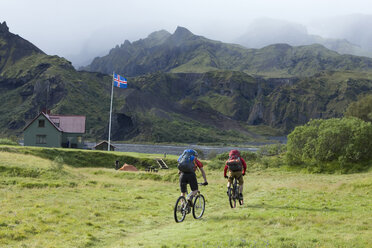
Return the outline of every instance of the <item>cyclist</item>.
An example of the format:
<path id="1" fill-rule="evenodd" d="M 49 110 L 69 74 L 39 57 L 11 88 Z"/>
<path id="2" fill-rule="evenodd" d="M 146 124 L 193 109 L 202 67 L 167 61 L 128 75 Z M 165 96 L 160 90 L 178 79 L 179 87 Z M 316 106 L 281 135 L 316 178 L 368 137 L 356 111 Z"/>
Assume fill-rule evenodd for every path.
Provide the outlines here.
<path id="1" fill-rule="evenodd" d="M 191 196 L 189 200 L 190 205 L 192 205 L 192 198 L 197 194 L 198 190 L 198 185 L 195 171 L 198 169 L 201 171 L 204 181 L 203 185 L 208 185 L 207 179 L 206 178 L 206 174 L 203 168 L 203 164 L 197 159 L 198 155 L 198 154 L 195 150 L 189 149 L 184 151 L 182 155 L 178 158 L 179 165 L 178 167 L 180 176 L 179 179 L 180 184 L 181 196 L 187 197 L 186 196 L 187 188 L 187 184 L 190 184 L 190 187 L 192 192 Z M 179 166 L 186 163 L 185 167 L 189 167 L 189 169 L 181 166 Z"/>
<path id="2" fill-rule="evenodd" d="M 234 177 L 238 180 L 239 184 L 239 196 L 242 201 L 243 199 L 243 186 L 244 182 L 243 177 L 245 174 L 247 166 L 245 160 L 240 156 L 240 152 L 237 150 L 231 150 L 229 153 L 229 158 L 226 162 L 224 169 L 224 177 L 228 179 L 227 188 L 229 191 L 230 186 L 233 182 Z M 227 176 L 227 171 L 229 171 L 229 176 Z M 228 195 L 228 190 L 227 193 Z"/>

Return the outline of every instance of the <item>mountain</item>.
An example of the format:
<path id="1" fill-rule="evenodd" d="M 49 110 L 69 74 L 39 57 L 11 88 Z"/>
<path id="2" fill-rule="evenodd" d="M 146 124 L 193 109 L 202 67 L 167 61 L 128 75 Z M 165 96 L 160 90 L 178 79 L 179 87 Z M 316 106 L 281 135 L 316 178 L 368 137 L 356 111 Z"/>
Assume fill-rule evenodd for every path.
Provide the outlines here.
<path id="1" fill-rule="evenodd" d="M 354 44 L 343 38 L 338 39 L 324 38 L 318 35 L 313 35 L 308 33 L 307 28 L 303 25 L 286 21 L 264 18 L 256 20 L 249 25 L 245 34 L 235 40 L 235 42 L 249 48 L 261 48 L 272 44 L 283 43 L 293 46 L 300 46 L 316 44 L 322 45 L 329 49 L 337 52 L 341 54 L 348 54 L 360 56 L 372 56 L 372 51 L 363 50 L 360 46 Z"/>
<path id="2" fill-rule="evenodd" d="M 281 87 L 277 87 L 268 94 L 263 97 L 258 97 L 255 102 L 248 120 L 248 124 L 260 124 L 260 123 L 274 127 L 280 128 L 288 132 L 294 129 L 297 125 L 306 123 L 312 119 L 326 119 L 336 117 L 342 117 L 349 104 L 358 100 L 359 96 L 368 95 L 372 95 L 372 87 L 371 72 L 363 73 L 347 71 L 347 72 L 324 71 L 307 78 L 302 78 L 298 80 L 289 81 Z"/>
<path id="3" fill-rule="evenodd" d="M 0 71 L 14 65 L 18 61 L 25 57 L 29 56 L 33 54 L 45 54 L 41 50 L 26 40 L 25 40 L 17 35 L 10 33 L 6 22 L 2 22 L 4 23 L 0 23 Z"/>
<path id="4" fill-rule="evenodd" d="M 371 73 L 363 75 L 353 72 L 323 72 L 308 78 L 273 78 L 269 79 L 255 78 L 241 72 L 227 71 L 215 71 L 201 74 L 189 73 L 159 73 L 133 78 L 131 82 L 132 87 L 127 91 L 120 93 L 124 101 L 121 108 L 116 111 L 123 121 L 115 120 L 116 125 L 125 130 L 134 130 L 133 127 L 138 127 L 137 133 L 145 134 L 146 139 L 152 136 L 146 132 L 150 130 L 159 139 L 167 139 L 161 135 L 172 137 L 181 132 L 190 135 L 181 137 L 191 141 L 197 139 L 197 135 L 204 134 L 199 138 L 206 142 L 212 140 L 219 135 L 209 135 L 218 130 L 235 130 L 241 133 L 249 133 L 249 125 L 265 125 L 287 132 L 300 124 L 304 124 L 311 119 L 322 118 L 341 117 L 349 104 L 357 99 L 360 94 L 372 94 L 372 86 Z M 214 127 L 207 132 L 191 128 L 190 123 L 202 129 Z M 146 122 L 150 127 L 146 127 Z"/>
<path id="5" fill-rule="evenodd" d="M 59 57 L 46 55 L 29 42 L 16 35 L 10 33 L 4 22 L 0 37 L 1 44 L 0 62 L 7 61 L 0 71 L 0 96 L 2 100 L 0 107 L 0 136 L 7 136 L 12 135 L 21 136 L 24 126 L 37 115 L 42 109 L 48 109 L 57 114 L 78 115 L 87 115 L 86 132 L 85 138 L 102 139 L 107 138 L 111 85 L 111 77 L 100 73 L 80 72 L 75 70 L 69 61 Z M 128 140 L 165 142 L 245 142 L 253 138 L 260 139 L 260 135 L 254 133 L 244 126 L 245 124 L 228 118 L 216 112 L 203 111 L 204 115 L 198 114 L 198 107 L 186 108 L 182 107 L 183 92 L 186 88 L 181 85 L 170 85 L 172 78 L 183 78 L 183 76 L 155 74 L 148 79 L 155 80 L 153 85 L 143 84 L 144 77 L 130 78 L 131 84 L 127 90 L 115 90 L 112 137 L 113 140 Z M 158 32 L 145 42 L 148 46 L 155 44 L 167 33 Z M 193 75 L 185 76 L 183 80 L 201 77 Z M 274 133 L 277 131 L 264 128 L 262 132 Z M 177 100 L 173 100 L 170 95 L 177 91 Z M 215 125 L 212 120 L 221 120 Z M 173 118 L 170 123 L 167 118 Z M 159 85 L 154 84 L 160 81 Z"/>
<path id="6" fill-rule="evenodd" d="M 353 15 L 335 16 L 337 17 L 319 19 L 311 24 L 311 28 L 317 33 L 323 36 L 328 37 L 332 37 L 340 39 L 345 39 L 357 45 L 362 49 L 367 52 L 367 56 L 371 56 L 372 52 L 372 32 L 370 28 L 372 24 L 372 15 L 358 14 L 351 14 Z"/>
<path id="7" fill-rule="evenodd" d="M 111 50 L 110 54 L 97 61 L 107 68 L 115 61 L 125 61 L 124 66 L 136 76 L 128 77 L 128 88 L 114 90 L 112 140 L 121 141 L 172 142 L 193 143 L 197 142 L 244 143 L 255 140 L 265 140 L 265 136 L 279 135 L 290 131 L 297 125 L 305 123 L 312 118 L 328 118 L 342 115 L 347 106 L 361 95 L 372 94 L 370 59 L 353 56 L 342 56 L 319 45 L 293 47 L 283 44 L 278 44 L 259 49 L 246 49 L 240 46 L 209 40 L 203 37 L 194 35 L 186 29 L 179 27 L 174 34 L 163 31 L 152 33 L 148 38 L 131 43 L 127 41 L 122 45 Z M 97 72 L 76 71 L 69 61 L 57 56 L 48 56 L 29 42 L 16 35 L 10 33 L 4 22 L 0 34 L 0 61 L 2 65 L 0 72 L 0 96 L 2 100 L 0 107 L 0 136 L 21 135 L 23 127 L 43 109 L 48 109 L 57 114 L 87 115 L 86 138 L 97 139 L 106 139 L 108 132 L 109 105 L 112 79 L 110 75 Z M 244 67 L 255 72 L 250 75 L 245 72 Z"/>
<path id="8" fill-rule="evenodd" d="M 27 121 L 33 118 L 42 110 L 47 108 L 52 109 L 55 113 L 66 114 L 89 114 L 87 121 L 87 129 L 89 134 L 94 135 L 98 133 L 102 133 L 106 126 L 101 123 L 107 123 L 108 116 L 101 114 L 108 111 L 109 101 L 110 77 L 96 73 L 77 72 L 72 66 L 70 62 L 62 58 L 55 56 L 49 56 L 45 54 L 31 43 L 16 35 L 10 33 L 5 22 L 0 25 L 0 97 L 3 101 L 0 105 L 0 134 L 7 135 L 20 135 Z"/>
<path id="9" fill-rule="evenodd" d="M 275 44 L 259 49 L 247 49 L 239 45 L 229 44 L 211 40 L 193 34 L 185 28 L 179 26 L 174 33 L 170 34 L 164 31 L 152 34 L 145 39 L 131 43 L 127 41 L 113 49 L 106 56 L 95 58 L 90 65 L 81 69 L 109 74 L 114 71 L 129 76 L 136 76 L 159 71 L 177 73 L 184 73 L 195 72 L 202 73 L 215 70 L 228 70 L 241 71 L 252 75 L 276 77 L 310 76 L 322 70 L 335 70 L 340 71 L 344 70 L 367 71 L 372 69 L 372 59 L 368 58 L 349 55 L 341 55 L 322 46 L 317 44 L 306 46 L 293 47 L 286 44 Z"/>

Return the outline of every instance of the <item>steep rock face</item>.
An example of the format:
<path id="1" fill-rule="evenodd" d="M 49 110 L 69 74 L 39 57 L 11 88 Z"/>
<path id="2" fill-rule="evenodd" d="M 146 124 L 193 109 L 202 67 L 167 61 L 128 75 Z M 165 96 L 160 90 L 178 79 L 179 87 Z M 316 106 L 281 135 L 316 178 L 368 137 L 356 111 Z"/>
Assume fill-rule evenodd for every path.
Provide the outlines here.
<path id="1" fill-rule="evenodd" d="M 356 80 L 360 74 L 348 74 L 331 72 L 320 74 L 312 78 L 277 78 L 269 79 L 255 78 L 241 72 L 221 71 L 200 74 L 194 73 L 181 73 L 177 74 L 157 73 L 130 79 L 129 89 L 116 91 L 116 99 L 120 99 L 114 112 L 112 131 L 112 140 L 119 140 L 132 139 L 140 141 L 169 141 L 169 137 L 182 140 L 186 126 L 193 122 L 198 127 L 203 126 L 222 131 L 234 130 L 243 134 L 249 132 L 243 127 L 242 122 L 251 125 L 267 125 L 287 132 L 292 130 L 296 125 L 305 123 L 313 118 L 327 118 L 340 116 L 350 102 L 357 99 L 357 95 L 372 91 L 372 85 L 370 80 Z M 199 134 L 189 137 L 190 141 L 197 138 Z"/>
<path id="2" fill-rule="evenodd" d="M 350 103 L 357 100 L 359 95 L 372 94 L 372 80 L 359 78 L 359 74 L 329 72 L 324 74 L 305 79 L 299 80 L 292 84 L 285 84 L 276 88 L 263 98 L 257 101 L 255 105 L 248 121 L 249 124 L 262 123 L 275 127 L 281 128 L 287 132 L 293 130 L 295 126 L 304 124 L 311 119 L 324 118 L 341 117 Z"/>
<path id="3" fill-rule="evenodd" d="M 117 134 L 114 139 L 126 138 L 136 136 L 150 139 L 154 138 L 158 141 L 166 141 L 167 137 L 165 137 L 157 130 L 163 125 L 167 125 L 169 130 L 177 129 L 177 125 L 195 122 L 199 127 L 203 126 L 217 130 L 240 130 L 241 133 L 247 132 L 240 123 L 246 113 L 245 109 L 250 107 L 250 103 L 246 98 L 253 97 L 257 92 L 257 83 L 255 79 L 243 73 L 235 72 L 236 73 L 214 72 L 216 73 L 198 74 L 170 74 L 158 73 L 140 77 L 132 78 L 131 86 L 128 90 L 119 93 L 119 98 L 125 99 L 120 109 L 117 113 L 125 117 L 125 121 L 121 125 L 118 120 L 113 128 L 113 133 Z M 179 135 L 172 133 L 170 135 L 177 136 L 181 140 L 185 130 L 178 130 Z M 231 106 L 224 105 L 224 100 L 230 101 Z M 243 101 L 247 101 L 247 105 L 239 105 Z M 153 137 L 154 133 L 158 133 L 159 137 Z M 166 124 L 162 122 L 166 120 Z"/>
<path id="4" fill-rule="evenodd" d="M 108 102 L 109 89 L 110 81 L 109 77 L 101 74 L 86 73 L 76 72 L 70 62 L 57 56 L 50 56 L 46 55 L 39 49 L 27 41 L 17 35 L 11 34 L 5 22 L 0 25 L 0 98 L 3 102 L 0 105 L 0 133 L 7 135 L 20 135 L 25 124 L 36 116 L 42 109 L 51 109 L 53 113 L 62 114 L 75 114 L 90 115 L 87 119 L 87 125 L 88 135 L 93 135 L 99 133 L 101 136 L 104 128 L 101 121 L 106 121 L 109 117 L 101 116 L 107 105 L 102 106 L 102 102 Z"/>
<path id="5" fill-rule="evenodd" d="M 250 125 L 256 125 L 265 123 L 264 116 L 263 114 L 264 110 L 262 102 L 258 102 L 252 107 L 252 111 L 250 112 L 248 117 L 247 122 Z M 275 120 L 275 116 L 274 118 L 269 118 Z"/>
<path id="6" fill-rule="evenodd" d="M 41 50 L 26 40 L 20 37 L 9 32 L 9 29 L 5 21 L 4 23 L 0 23 L 0 71 L 4 69 L 7 66 L 11 66 L 21 59 L 35 53 L 38 54 L 45 54 Z"/>
<path id="7" fill-rule="evenodd" d="M 216 42 L 197 36 L 181 27 L 172 35 L 164 31 L 154 33 L 147 39 L 131 43 L 127 41 L 121 46 L 112 50 L 104 63 L 107 68 L 115 64 L 114 57 L 125 62 L 125 68 L 130 70 L 135 74 L 139 72 L 147 74 L 128 79 L 128 89 L 114 89 L 114 107 L 112 123 L 112 139 L 160 142 L 245 142 L 255 135 L 247 125 L 263 124 L 289 132 L 297 125 L 305 123 L 312 118 L 327 118 L 341 116 L 349 103 L 356 100 L 361 95 L 372 93 L 371 72 L 335 71 L 318 72 L 311 77 L 281 77 L 271 78 L 272 74 L 268 74 L 264 77 L 252 76 L 241 71 L 248 69 L 255 72 L 267 72 L 271 70 L 296 74 L 298 70 L 312 74 L 312 68 L 320 69 L 335 68 L 353 68 L 353 63 L 359 64 L 362 69 L 368 69 L 370 61 L 356 57 L 342 57 L 319 46 L 295 48 L 284 44 L 278 44 L 258 50 L 244 50 L 240 47 Z M 86 136 L 92 138 L 107 138 L 111 84 L 112 80 L 111 76 L 99 73 L 77 72 L 66 59 L 46 55 L 36 49 L 31 49 L 33 45 L 8 32 L 7 26 L 2 23 L 0 39 L 1 62 L 3 66 L 0 70 L 0 98 L 4 104 L 0 104 L 0 134 L 20 134 L 28 119 L 32 119 L 43 108 L 51 109 L 53 113 L 87 115 Z M 18 52 L 18 45 L 23 42 L 27 49 Z M 165 73 L 161 70 L 171 71 L 174 73 Z M 220 67 L 230 69 L 220 71 Z M 20 58 L 14 54 L 23 54 Z M 178 71 L 192 71 L 176 73 Z"/>
<path id="8" fill-rule="evenodd" d="M 133 118 L 123 113 L 114 113 L 112 119 L 112 130 L 111 137 L 113 137 L 113 140 L 117 140 L 120 141 L 130 139 L 135 137 L 139 135 L 139 131 L 138 124 Z M 104 137 L 108 137 L 108 130 L 106 130 L 103 136 Z"/>
<path id="9" fill-rule="evenodd" d="M 167 120 L 169 126 L 180 118 L 192 120 L 223 130 L 238 130 L 243 133 L 247 131 L 240 124 L 244 122 L 250 125 L 267 125 L 288 132 L 298 125 L 303 124 L 314 118 L 325 118 L 338 117 L 342 115 L 349 103 L 357 99 L 358 95 L 372 92 L 372 81 L 367 79 L 361 80 L 356 80 L 359 74 L 348 74 L 346 78 L 344 73 L 329 72 L 312 78 L 263 79 L 251 77 L 243 73 L 237 72 L 212 72 L 203 74 L 166 74 L 160 73 L 134 78 L 132 82 L 132 88 L 123 95 L 125 101 L 119 112 L 129 117 L 134 125 L 126 128 L 133 134 L 134 130 L 138 133 L 146 132 L 154 127 L 150 120 L 161 119 Z M 116 128 L 120 128 L 120 124 Z"/>

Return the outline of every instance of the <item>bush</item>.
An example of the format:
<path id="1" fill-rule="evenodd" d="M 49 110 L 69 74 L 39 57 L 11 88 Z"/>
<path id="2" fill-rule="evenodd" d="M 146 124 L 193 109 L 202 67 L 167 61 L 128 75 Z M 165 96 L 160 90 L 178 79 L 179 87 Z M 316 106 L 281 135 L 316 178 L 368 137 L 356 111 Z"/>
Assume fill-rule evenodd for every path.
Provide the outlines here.
<path id="1" fill-rule="evenodd" d="M 217 152 L 216 151 L 212 151 L 208 154 L 207 158 L 210 160 L 215 159 L 217 155 Z"/>
<path id="2" fill-rule="evenodd" d="M 57 171 L 61 171 L 63 170 L 64 160 L 61 156 L 56 156 L 51 165 L 52 169 L 52 170 Z"/>
<path id="3" fill-rule="evenodd" d="M 287 152 L 287 161 L 289 165 L 302 165 L 306 167 L 313 167 L 311 166 L 324 167 L 320 170 L 332 172 L 336 170 L 340 170 L 344 172 L 353 167 L 355 163 L 364 163 L 372 159 L 372 124 L 357 118 L 335 118 L 326 120 L 313 120 L 302 126 L 296 127 L 294 131 L 288 135 Z M 337 162 L 335 166 L 335 161 Z"/>
<path id="4" fill-rule="evenodd" d="M 0 145 L 20 145 L 15 141 L 13 141 L 9 139 L 3 139 L 5 138 L 1 139 L 0 140 Z"/>
<path id="5" fill-rule="evenodd" d="M 226 162 L 215 159 L 208 163 L 208 169 L 213 170 L 220 170 L 222 171 L 224 169 L 225 163 Z"/>
<path id="6" fill-rule="evenodd" d="M 286 145 L 280 144 L 270 144 L 272 145 L 267 145 L 260 147 L 260 149 L 258 151 L 258 155 L 263 156 L 272 156 L 279 155 L 284 152 L 286 151 Z"/>

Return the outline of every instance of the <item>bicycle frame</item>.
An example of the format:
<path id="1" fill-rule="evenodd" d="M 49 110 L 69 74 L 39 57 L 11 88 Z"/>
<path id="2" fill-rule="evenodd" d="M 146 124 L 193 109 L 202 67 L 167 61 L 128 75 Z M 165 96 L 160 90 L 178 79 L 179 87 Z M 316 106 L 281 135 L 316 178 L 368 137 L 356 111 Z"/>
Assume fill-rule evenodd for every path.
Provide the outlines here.
<path id="1" fill-rule="evenodd" d="M 243 203 L 243 201 L 239 196 L 239 189 L 238 180 L 235 178 L 234 177 L 232 185 L 230 185 L 229 192 L 229 201 L 231 208 L 235 208 L 236 206 L 236 200 L 238 200 L 240 205 L 244 204 Z"/>
<path id="2" fill-rule="evenodd" d="M 192 194 L 192 192 L 188 193 L 189 192 L 186 192 L 187 196 L 180 196 L 177 200 L 174 209 L 174 217 L 176 222 L 181 222 L 185 219 L 186 215 L 190 213 L 192 207 L 193 218 L 197 219 L 201 218 L 204 213 L 205 209 L 205 201 L 204 196 L 200 193 L 199 189 L 196 194 L 194 200 L 194 201 L 191 206 L 189 200 Z M 199 183 L 199 185 L 204 185 L 200 183 Z M 177 216 L 180 214 L 182 216 Z"/>

